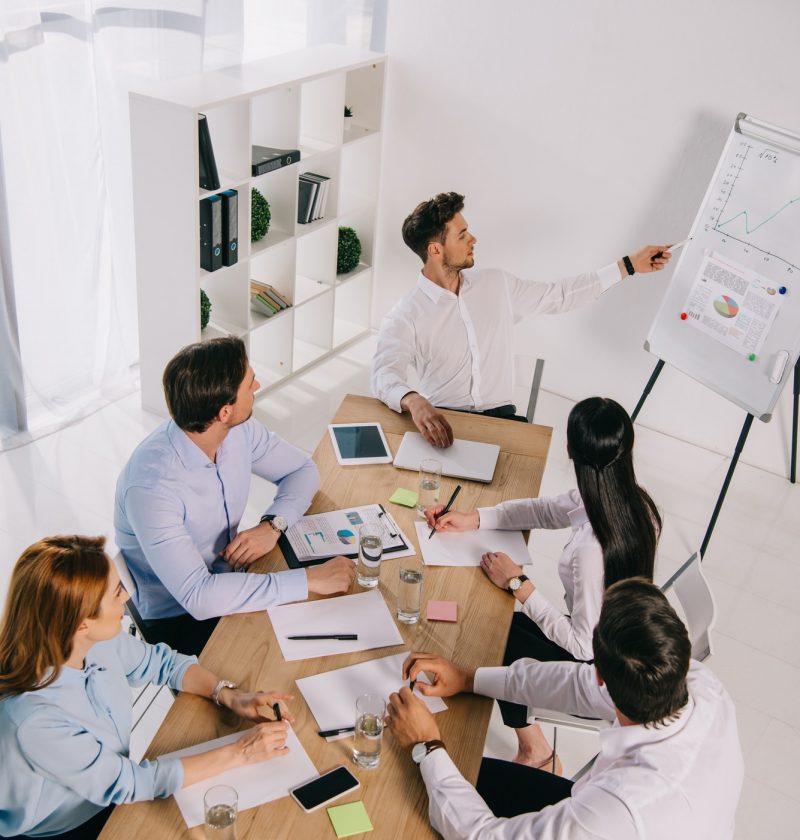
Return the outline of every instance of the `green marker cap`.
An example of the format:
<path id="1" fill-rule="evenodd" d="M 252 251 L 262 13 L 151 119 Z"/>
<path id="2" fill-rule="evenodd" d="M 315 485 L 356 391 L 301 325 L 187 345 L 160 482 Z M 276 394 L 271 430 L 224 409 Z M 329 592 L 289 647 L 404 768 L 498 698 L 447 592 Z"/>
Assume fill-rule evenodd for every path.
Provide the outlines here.
<path id="1" fill-rule="evenodd" d="M 755 353 L 751 353 L 747 356 L 750 361 L 754 361 L 758 358 L 757 357 Z"/>

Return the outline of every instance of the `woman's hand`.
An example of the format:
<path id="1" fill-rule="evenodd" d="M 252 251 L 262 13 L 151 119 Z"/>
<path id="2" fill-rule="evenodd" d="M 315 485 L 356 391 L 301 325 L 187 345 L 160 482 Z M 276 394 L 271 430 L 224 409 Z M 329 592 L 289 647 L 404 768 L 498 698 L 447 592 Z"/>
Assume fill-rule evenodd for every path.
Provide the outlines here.
<path id="1" fill-rule="evenodd" d="M 424 510 L 425 516 L 428 527 L 435 527 L 436 531 L 449 532 L 460 532 L 478 529 L 480 522 L 478 510 L 468 513 L 464 513 L 452 511 L 440 516 L 444 509 L 444 505 L 437 505 Z"/>
<path id="2" fill-rule="evenodd" d="M 289 749 L 286 745 L 286 739 L 290 724 L 284 721 L 272 721 L 267 723 L 262 723 L 244 732 L 242 736 L 233 744 L 237 758 L 237 764 L 257 763 L 287 754 Z"/>
<path id="3" fill-rule="evenodd" d="M 223 689 L 218 698 L 221 704 L 227 707 L 241 718 L 258 723 L 270 722 L 274 720 L 273 706 L 276 702 L 280 706 L 282 718 L 292 723 L 295 718 L 288 709 L 287 701 L 294 699 L 293 695 L 276 692 L 245 692 L 234 689 Z M 270 717 L 263 716 L 259 710 L 269 706 L 270 712 Z"/>
<path id="4" fill-rule="evenodd" d="M 524 569 L 515 563 L 507 554 L 500 552 L 489 552 L 481 556 L 481 568 L 494 585 L 502 589 L 507 589 L 509 580 L 522 574 Z"/>

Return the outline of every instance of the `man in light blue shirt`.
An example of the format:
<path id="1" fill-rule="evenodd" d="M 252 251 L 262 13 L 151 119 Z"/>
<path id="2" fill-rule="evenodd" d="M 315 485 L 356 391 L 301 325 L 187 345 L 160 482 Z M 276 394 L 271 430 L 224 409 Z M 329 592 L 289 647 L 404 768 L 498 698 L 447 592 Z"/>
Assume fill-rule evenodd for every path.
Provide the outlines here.
<path id="1" fill-rule="evenodd" d="M 273 574 L 236 574 L 273 549 L 280 535 L 303 515 L 319 485 L 318 471 L 309 457 L 252 419 L 253 396 L 259 386 L 240 339 L 231 337 L 187 346 L 169 362 L 164 374 L 165 395 L 172 419 L 158 428 L 137 447 L 118 479 L 115 506 L 116 540 L 136 584 L 131 596 L 144 621 L 147 641 L 163 641 L 186 653 L 199 654 L 221 615 L 263 610 L 270 606 L 307 598 L 309 593 L 330 594 L 349 590 L 355 572 L 352 561 L 341 556 L 319 566 Z M 239 531 L 239 523 L 246 506 L 251 472 L 277 484 L 278 493 L 257 527 Z"/>

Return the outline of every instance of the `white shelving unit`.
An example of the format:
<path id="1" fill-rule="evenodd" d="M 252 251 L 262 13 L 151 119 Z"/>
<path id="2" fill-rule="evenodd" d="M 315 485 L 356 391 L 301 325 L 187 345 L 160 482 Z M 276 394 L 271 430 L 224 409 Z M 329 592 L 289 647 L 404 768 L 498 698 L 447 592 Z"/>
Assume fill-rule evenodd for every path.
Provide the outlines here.
<path id="1" fill-rule="evenodd" d="M 161 379 L 166 362 L 184 345 L 224 335 L 242 336 L 263 392 L 336 351 L 369 331 L 372 293 L 375 222 L 379 186 L 385 56 L 327 44 L 253 63 L 153 85 L 130 94 L 130 110 L 139 319 L 142 406 L 166 415 Z M 210 273 L 200 268 L 199 200 L 227 188 L 239 191 L 238 263 Z M 308 170 L 331 178 L 325 218 L 305 225 L 297 224 L 298 176 Z M 220 180 L 220 189 L 209 192 L 199 187 L 197 114 L 206 114 Z M 251 145 L 301 150 L 300 162 L 257 177 L 251 177 Z M 250 310 L 249 280 L 269 282 L 294 304 L 271 318 Z M 336 276 L 339 225 L 354 227 L 362 244 L 361 264 L 349 274 Z M 250 188 L 256 187 L 270 203 L 271 219 L 268 234 L 260 242 L 250 243 Z M 212 308 L 209 326 L 200 330 L 200 289 L 210 297 Z M 344 120 L 344 105 L 352 107 L 354 117 Z"/>

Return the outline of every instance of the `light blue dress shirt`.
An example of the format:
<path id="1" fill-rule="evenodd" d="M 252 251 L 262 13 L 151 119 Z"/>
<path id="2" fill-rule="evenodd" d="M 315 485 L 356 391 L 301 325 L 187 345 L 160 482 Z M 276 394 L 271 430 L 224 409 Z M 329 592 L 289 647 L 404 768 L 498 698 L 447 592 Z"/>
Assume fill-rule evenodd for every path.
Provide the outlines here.
<path id="1" fill-rule="evenodd" d="M 251 472 L 277 484 L 278 492 L 267 513 L 284 516 L 292 526 L 307 509 L 320 483 L 317 468 L 308 456 L 252 419 L 232 428 L 217 451 L 215 464 L 172 420 L 161 425 L 136 448 L 117 482 L 115 513 L 116 540 L 137 587 L 131 596 L 144 620 L 177 616 L 188 613 L 198 620 L 234 613 L 257 611 L 278 604 L 308 598 L 306 571 L 301 569 L 274 574 L 234 574 L 220 553 L 236 535 L 249 493 Z"/>
<path id="2" fill-rule="evenodd" d="M 151 646 L 123 632 L 110 640 L 93 645 L 81 670 L 64 666 L 56 680 L 47 687 L 0 700 L 0 835 L 8 837 L 20 834 L 45 837 L 78 827 L 110 804 L 144 801 L 170 796 L 183 785 L 183 770 L 180 760 L 168 758 L 136 764 L 128 758 L 131 732 L 132 687 L 152 682 L 180 689 L 185 672 L 198 659 L 181 654 L 162 644 Z"/>

